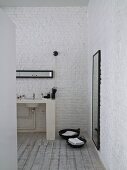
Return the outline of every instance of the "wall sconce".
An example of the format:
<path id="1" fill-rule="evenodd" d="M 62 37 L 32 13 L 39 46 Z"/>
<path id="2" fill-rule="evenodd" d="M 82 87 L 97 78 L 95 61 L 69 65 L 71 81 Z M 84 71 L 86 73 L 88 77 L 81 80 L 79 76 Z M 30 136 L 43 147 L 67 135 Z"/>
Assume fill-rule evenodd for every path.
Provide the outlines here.
<path id="1" fill-rule="evenodd" d="M 54 51 L 53 54 L 54 56 L 58 56 L 58 52 L 56 51 Z"/>

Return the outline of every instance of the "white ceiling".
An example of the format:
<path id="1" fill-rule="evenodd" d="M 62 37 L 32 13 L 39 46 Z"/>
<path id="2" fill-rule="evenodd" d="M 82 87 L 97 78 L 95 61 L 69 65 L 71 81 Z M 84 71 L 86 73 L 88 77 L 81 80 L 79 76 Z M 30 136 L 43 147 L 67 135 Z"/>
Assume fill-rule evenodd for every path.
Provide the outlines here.
<path id="1" fill-rule="evenodd" d="M 0 7 L 17 7 L 15 6 L 20 7 L 57 7 L 72 6 L 86 6 L 88 5 L 88 1 L 90 0 L 0 0 Z"/>

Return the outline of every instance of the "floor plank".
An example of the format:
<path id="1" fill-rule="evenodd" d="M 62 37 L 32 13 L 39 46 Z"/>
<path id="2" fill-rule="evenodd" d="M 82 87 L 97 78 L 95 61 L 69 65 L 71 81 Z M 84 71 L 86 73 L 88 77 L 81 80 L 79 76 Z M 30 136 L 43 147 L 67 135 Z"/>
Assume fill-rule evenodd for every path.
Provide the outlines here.
<path id="1" fill-rule="evenodd" d="M 39 170 L 49 170 L 50 168 L 52 154 L 53 146 L 54 142 L 53 141 L 49 141 L 45 151 L 44 157 L 43 161 Z"/>
<path id="2" fill-rule="evenodd" d="M 66 141 L 60 138 L 58 138 L 54 141 L 47 141 L 44 133 L 18 133 L 18 143 L 17 147 L 18 153 L 18 170 L 105 170 L 99 158 L 91 141 L 87 139 L 87 143 L 84 147 L 76 149 L 72 148 L 71 147 L 67 145 Z"/>
<path id="3" fill-rule="evenodd" d="M 27 161 L 28 160 L 34 146 L 37 138 L 36 138 L 35 134 L 31 139 L 29 143 L 27 144 L 25 149 L 23 153 L 20 157 L 18 161 L 18 167 L 21 169 L 23 169 Z"/>
<path id="4" fill-rule="evenodd" d="M 30 141 L 33 136 L 32 134 L 28 134 L 25 141 L 22 143 L 18 151 L 18 160 L 19 162 L 20 158 L 23 154 L 24 153 L 27 146 L 28 144 L 29 146 Z"/>
<path id="5" fill-rule="evenodd" d="M 59 140 L 61 141 L 60 144 L 60 152 L 59 165 L 59 170 L 67 170 L 67 153 L 66 142 L 63 140 Z"/>
<path id="6" fill-rule="evenodd" d="M 40 135 L 37 135 L 36 140 L 34 143 L 33 148 L 32 147 L 31 152 L 29 158 L 27 160 L 25 165 L 23 169 L 26 170 L 28 170 L 32 168 L 33 164 L 39 149 L 41 145 L 41 140 Z"/>
<path id="7" fill-rule="evenodd" d="M 74 150 L 74 153 L 76 162 L 76 166 L 78 170 L 85 170 L 85 166 L 83 158 L 81 154 L 81 153 L 80 149 L 76 149 L 78 150 Z"/>
<path id="8" fill-rule="evenodd" d="M 45 150 L 46 150 L 48 143 L 48 141 L 44 140 L 42 136 L 42 139 L 41 146 L 40 146 L 37 154 L 35 159 L 33 163 L 33 165 L 31 169 L 32 170 L 37 170 L 41 169 L 42 166 L 44 161 Z"/>

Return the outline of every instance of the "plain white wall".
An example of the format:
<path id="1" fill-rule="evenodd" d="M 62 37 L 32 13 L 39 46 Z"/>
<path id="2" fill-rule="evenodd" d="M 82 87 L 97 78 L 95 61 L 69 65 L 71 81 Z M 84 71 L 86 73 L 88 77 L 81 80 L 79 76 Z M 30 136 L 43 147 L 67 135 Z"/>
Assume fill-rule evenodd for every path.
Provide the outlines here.
<path id="1" fill-rule="evenodd" d="M 66 0 L 68 1 L 60 0 L 45 0 L 47 1 L 43 0 L 21 0 L 23 1 L 19 0 L 1 0 L 0 2 L 0 6 L 3 7 L 9 7 L 7 6 L 12 7 L 39 7 L 37 6 L 42 7 L 68 7 L 68 6 L 72 7 L 83 6 L 87 6 L 89 1 L 90 0 Z"/>
<path id="2" fill-rule="evenodd" d="M 95 52 L 100 49 L 102 53 L 101 60 L 102 79 L 101 88 L 101 115 L 100 119 L 101 123 L 100 128 L 101 128 L 100 143 L 100 157 L 103 161 L 105 165 L 107 170 L 127 170 L 127 147 L 126 143 L 127 139 L 127 94 L 127 65 L 126 67 L 127 59 L 127 32 L 126 34 L 127 26 L 127 21 L 126 23 L 127 15 L 127 1 L 125 0 L 121 1 L 117 0 L 90 0 L 88 8 L 88 12 L 89 46 L 89 67 L 90 65 L 89 74 L 89 84 L 93 85 L 91 77 L 92 73 L 92 57 Z M 91 92 L 92 92 L 90 87 L 89 92 L 89 100 L 91 107 Z M 91 123 L 91 116 L 90 121 Z"/>
<path id="3" fill-rule="evenodd" d="M 15 41 L 15 27 L 7 16 L 3 13 L 1 9 L 0 10 L 0 79 L 1 77 L 0 84 L 0 169 L 3 170 L 17 170 L 17 141 L 16 131 L 17 127 L 16 116 L 16 99 L 15 94 L 16 96 L 16 77 L 15 79 L 16 73 L 15 74 L 16 65 L 15 50 L 16 46 Z"/>
<path id="4" fill-rule="evenodd" d="M 56 100 L 56 129 L 58 130 L 69 127 L 74 128 L 78 128 L 80 127 L 82 131 L 88 131 L 88 117 L 89 113 L 88 108 L 88 93 L 87 95 L 88 88 L 87 77 L 88 79 L 87 48 L 87 8 L 85 7 L 30 7 L 28 8 L 24 7 L 18 8 L 6 8 L 4 9 L 12 20 L 16 25 L 16 38 L 17 60 L 17 69 L 53 69 L 55 73 L 55 77 L 52 79 L 17 79 L 17 94 L 23 94 L 25 93 L 27 97 L 31 97 L 33 92 L 35 92 L 37 97 L 41 97 L 41 93 L 45 93 L 50 91 L 53 86 L 55 86 L 58 88 Z M 41 110 L 38 110 L 37 119 L 38 129 L 40 128 L 44 129 L 43 121 L 40 122 L 43 118 L 44 115 Z M 57 50 L 60 54 L 56 57 L 53 56 L 53 51 Z"/>

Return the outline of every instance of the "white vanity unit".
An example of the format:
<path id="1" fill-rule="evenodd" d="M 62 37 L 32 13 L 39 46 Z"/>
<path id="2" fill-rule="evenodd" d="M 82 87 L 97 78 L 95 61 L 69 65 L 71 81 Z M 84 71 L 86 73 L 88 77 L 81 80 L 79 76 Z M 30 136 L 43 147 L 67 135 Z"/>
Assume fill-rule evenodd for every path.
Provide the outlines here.
<path id="1" fill-rule="evenodd" d="M 27 106 L 25 107 L 30 107 L 35 108 L 39 105 L 44 103 L 45 105 L 46 103 L 46 136 L 47 140 L 55 140 L 55 100 L 42 98 L 43 99 L 20 99 L 22 100 L 18 99 L 17 102 L 17 104 L 24 104 Z"/>

